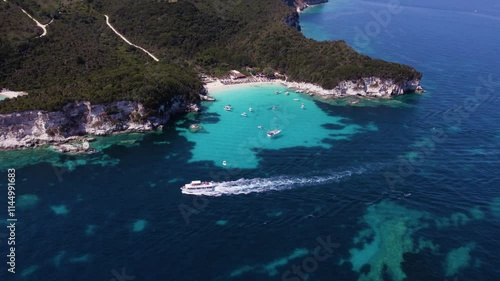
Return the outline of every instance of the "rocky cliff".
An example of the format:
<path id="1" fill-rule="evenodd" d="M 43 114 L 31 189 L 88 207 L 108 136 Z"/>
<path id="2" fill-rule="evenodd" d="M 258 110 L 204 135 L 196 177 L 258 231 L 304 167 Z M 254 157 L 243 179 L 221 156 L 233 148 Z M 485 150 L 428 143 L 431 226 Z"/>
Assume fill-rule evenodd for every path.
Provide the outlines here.
<path id="1" fill-rule="evenodd" d="M 317 85 L 308 83 L 294 82 L 287 82 L 285 83 L 289 88 L 325 98 L 339 98 L 353 96 L 388 98 L 392 96 L 416 92 L 423 92 L 424 90 L 420 85 L 420 80 L 410 80 L 403 82 L 397 83 L 390 79 L 383 79 L 376 77 L 368 77 L 352 81 L 343 81 L 339 83 L 339 85 L 332 89 L 325 89 Z"/>
<path id="2" fill-rule="evenodd" d="M 0 115 L 0 149 L 15 149 L 33 147 L 49 143 L 61 143 L 86 135 L 106 135 L 118 132 L 141 132 L 154 130 L 168 121 L 172 114 L 198 111 L 198 105 L 187 102 L 182 96 L 177 96 L 171 100 L 168 106 L 162 105 L 155 116 L 146 117 L 146 111 L 143 105 L 137 102 L 129 101 L 121 101 L 106 105 L 93 105 L 89 102 L 76 102 L 68 104 L 61 110 L 56 112 L 30 111 Z"/>
<path id="3" fill-rule="evenodd" d="M 328 2 L 328 0 L 284 0 L 286 4 L 291 5 L 289 6 L 294 6 L 300 10 L 302 10 L 306 8 L 310 5 L 313 5 L 320 4 Z"/>

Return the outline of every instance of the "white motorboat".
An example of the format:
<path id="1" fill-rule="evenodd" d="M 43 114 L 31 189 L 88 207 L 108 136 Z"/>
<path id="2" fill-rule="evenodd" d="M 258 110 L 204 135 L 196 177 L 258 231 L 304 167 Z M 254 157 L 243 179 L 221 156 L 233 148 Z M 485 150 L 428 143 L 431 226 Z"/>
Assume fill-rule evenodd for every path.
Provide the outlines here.
<path id="1" fill-rule="evenodd" d="M 252 112 L 253 110 L 251 106 L 249 109 L 249 112 Z"/>
<path id="2" fill-rule="evenodd" d="M 281 93 L 280 91 L 276 91 L 275 94 L 277 95 Z"/>
<path id="3" fill-rule="evenodd" d="M 226 105 L 224 108 L 224 110 L 229 111 L 233 110 L 231 109 L 233 108 L 229 105 Z"/>
<path id="4" fill-rule="evenodd" d="M 243 112 L 241 115 L 241 116 L 246 117 L 247 116 L 246 112 Z"/>
<path id="5" fill-rule="evenodd" d="M 189 191 L 208 190 L 214 190 L 214 188 L 218 184 L 212 181 L 210 182 L 205 181 L 205 182 L 199 181 L 201 180 L 195 180 L 197 181 L 193 181 L 190 183 L 186 184 L 183 186 L 181 188 L 182 191 Z"/>
<path id="6" fill-rule="evenodd" d="M 289 94 L 289 92 L 285 92 L 285 95 L 288 96 Z"/>
<path id="7" fill-rule="evenodd" d="M 272 137 L 280 133 L 281 131 L 282 130 L 274 129 L 276 130 L 268 131 L 267 134 L 268 137 Z"/>
<path id="8" fill-rule="evenodd" d="M 263 129 L 263 126 L 259 125 L 258 128 L 259 129 Z"/>
<path id="9" fill-rule="evenodd" d="M 191 124 L 189 128 L 191 132 L 197 132 L 203 129 L 199 124 Z"/>
<path id="10" fill-rule="evenodd" d="M 90 147 L 90 145 L 88 141 L 86 140 L 84 140 L 82 144 L 82 147 L 84 150 L 88 150 Z"/>
<path id="11" fill-rule="evenodd" d="M 223 166 L 226 166 L 227 164 L 228 163 L 224 160 L 222 163 Z"/>

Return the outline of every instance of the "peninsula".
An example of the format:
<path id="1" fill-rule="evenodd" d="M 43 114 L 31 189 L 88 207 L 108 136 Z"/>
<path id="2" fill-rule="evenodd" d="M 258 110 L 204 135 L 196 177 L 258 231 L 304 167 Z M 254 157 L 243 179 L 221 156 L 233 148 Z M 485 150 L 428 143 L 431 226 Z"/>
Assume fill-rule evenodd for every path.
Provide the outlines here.
<path id="1" fill-rule="evenodd" d="M 301 0 L 207 1 L 189 0 L 167 1 L 134 1 L 130 0 L 102 1 L 83 0 L 67 2 L 34 0 L 30 1 L 0 1 L 0 15 L 5 23 L 0 26 L 0 88 L 29 94 L 0 101 L 0 149 L 14 149 L 63 142 L 78 136 L 111 134 L 117 132 L 154 130 L 167 122 L 172 114 L 199 110 L 197 105 L 206 93 L 200 73 L 213 77 L 227 77 L 232 69 L 248 76 L 285 79 L 292 88 L 306 87 L 316 93 L 334 98 L 349 95 L 365 95 L 384 97 L 412 92 L 418 89 L 422 74 L 409 66 L 374 59 L 356 52 L 343 41 L 316 42 L 301 35 L 298 11 L 310 4 L 316 4 L 327 1 Z"/>

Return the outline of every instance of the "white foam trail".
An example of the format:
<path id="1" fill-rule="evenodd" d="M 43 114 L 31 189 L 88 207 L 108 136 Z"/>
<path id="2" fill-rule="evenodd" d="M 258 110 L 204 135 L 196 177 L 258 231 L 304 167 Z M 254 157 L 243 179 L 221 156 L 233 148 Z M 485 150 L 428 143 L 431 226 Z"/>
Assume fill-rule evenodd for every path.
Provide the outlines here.
<path id="1" fill-rule="evenodd" d="M 264 192 L 273 191 L 285 190 L 298 187 L 311 186 L 333 182 L 338 182 L 342 178 L 351 176 L 354 174 L 361 174 L 365 172 L 365 168 L 356 169 L 339 172 L 328 171 L 321 173 L 324 175 L 306 177 L 280 176 L 268 178 L 241 179 L 234 181 L 223 182 L 219 184 L 213 190 L 182 191 L 184 194 L 195 195 L 216 196 L 227 195 L 232 195 Z"/>

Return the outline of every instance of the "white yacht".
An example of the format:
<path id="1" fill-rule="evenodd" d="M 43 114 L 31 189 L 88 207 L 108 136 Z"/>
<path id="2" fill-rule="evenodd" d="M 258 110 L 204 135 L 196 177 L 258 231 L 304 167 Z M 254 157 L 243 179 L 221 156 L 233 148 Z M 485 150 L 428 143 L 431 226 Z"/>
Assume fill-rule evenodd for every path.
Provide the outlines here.
<path id="1" fill-rule="evenodd" d="M 267 136 L 270 137 L 274 136 L 280 133 L 281 131 L 282 130 L 274 129 L 276 130 L 269 131 L 267 132 Z"/>
<path id="2" fill-rule="evenodd" d="M 183 186 L 181 188 L 182 191 L 188 191 L 207 190 L 214 190 L 214 188 L 218 184 L 212 181 L 210 182 L 203 182 L 199 180 L 195 180 L 197 181 L 193 181 L 190 183 L 186 184 Z"/>

